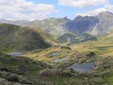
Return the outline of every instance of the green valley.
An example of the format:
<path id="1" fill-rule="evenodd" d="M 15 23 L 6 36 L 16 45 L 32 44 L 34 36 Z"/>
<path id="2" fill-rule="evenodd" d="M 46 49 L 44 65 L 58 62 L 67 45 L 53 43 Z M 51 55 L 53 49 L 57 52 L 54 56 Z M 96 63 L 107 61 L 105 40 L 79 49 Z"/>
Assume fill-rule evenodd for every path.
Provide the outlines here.
<path id="1" fill-rule="evenodd" d="M 13 21 L 9 23 L 1 23 L 0 26 L 0 85 L 113 85 L 113 33 L 112 28 L 113 26 L 110 20 L 106 20 L 102 18 L 105 14 L 108 18 L 112 16 L 113 16 L 113 14 L 112 14 L 108 12 L 105 12 L 100 14 L 97 16 L 92 17 L 86 16 L 85 17 L 79 16 L 77 17 L 73 20 L 68 19 L 67 17 L 63 18 L 52 18 L 36 21 L 29 21 L 25 23 L 25 20 L 22 24 L 22 22 L 17 24 L 19 25 L 11 24 Z M 100 28 L 102 27 L 101 23 L 103 22 L 107 24 L 109 28 Z M 102 33 L 100 33 L 100 29 L 102 29 Z"/>

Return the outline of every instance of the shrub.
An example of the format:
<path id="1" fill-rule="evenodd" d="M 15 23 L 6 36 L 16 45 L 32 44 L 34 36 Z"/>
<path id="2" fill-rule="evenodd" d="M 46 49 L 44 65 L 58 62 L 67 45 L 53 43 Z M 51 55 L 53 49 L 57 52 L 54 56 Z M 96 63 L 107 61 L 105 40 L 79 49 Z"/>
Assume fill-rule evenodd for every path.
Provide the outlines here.
<path id="1" fill-rule="evenodd" d="M 6 79 L 11 82 L 19 82 L 19 78 L 15 75 L 9 75 L 9 77 L 8 75 Z"/>

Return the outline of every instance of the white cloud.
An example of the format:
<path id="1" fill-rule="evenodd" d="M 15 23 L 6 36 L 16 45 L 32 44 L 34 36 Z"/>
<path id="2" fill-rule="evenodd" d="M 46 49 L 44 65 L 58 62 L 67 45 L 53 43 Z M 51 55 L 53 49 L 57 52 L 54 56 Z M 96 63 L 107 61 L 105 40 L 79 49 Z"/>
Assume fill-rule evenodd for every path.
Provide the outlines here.
<path id="1" fill-rule="evenodd" d="M 109 3 L 107 6 L 106 4 L 103 8 L 99 8 L 92 10 L 86 11 L 81 13 L 77 13 L 74 15 L 79 16 L 77 15 L 86 16 L 93 16 L 97 15 L 101 12 L 107 11 L 112 12 L 113 12 L 112 8 L 113 10 L 113 5 L 112 4 L 110 5 Z"/>
<path id="2" fill-rule="evenodd" d="M 54 5 L 50 4 L 36 4 L 32 2 L 28 2 L 24 0 L 0 0 L 0 19 L 1 19 L 5 18 L 3 19 L 14 20 L 30 20 L 39 19 L 43 19 L 46 15 L 51 14 L 57 12 L 57 10 L 56 10 Z"/>
<path id="3" fill-rule="evenodd" d="M 77 15 L 86 16 L 94 16 L 99 14 L 100 12 L 107 11 L 105 8 L 99 8 L 97 9 L 91 10 L 80 13 L 77 13 L 74 15 L 79 16 Z"/>
<path id="4" fill-rule="evenodd" d="M 59 0 L 59 4 L 65 6 L 76 7 L 80 7 L 80 8 L 84 7 L 93 6 L 99 5 L 103 5 L 110 2 L 107 2 L 107 0 Z"/>

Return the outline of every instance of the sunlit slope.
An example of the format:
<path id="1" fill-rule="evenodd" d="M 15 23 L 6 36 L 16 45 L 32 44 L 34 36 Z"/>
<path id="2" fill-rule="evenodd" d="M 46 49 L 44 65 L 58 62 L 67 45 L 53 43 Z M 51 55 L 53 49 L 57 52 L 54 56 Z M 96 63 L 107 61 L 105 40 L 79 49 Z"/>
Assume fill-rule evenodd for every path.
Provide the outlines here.
<path id="1" fill-rule="evenodd" d="M 72 45 L 71 47 L 74 49 L 78 49 L 78 51 L 93 51 L 97 53 L 99 55 L 108 56 L 113 55 L 113 32 L 111 31 L 110 33 L 104 34 L 99 37 L 98 38 L 96 41 L 90 41 L 84 42 L 77 44 Z"/>

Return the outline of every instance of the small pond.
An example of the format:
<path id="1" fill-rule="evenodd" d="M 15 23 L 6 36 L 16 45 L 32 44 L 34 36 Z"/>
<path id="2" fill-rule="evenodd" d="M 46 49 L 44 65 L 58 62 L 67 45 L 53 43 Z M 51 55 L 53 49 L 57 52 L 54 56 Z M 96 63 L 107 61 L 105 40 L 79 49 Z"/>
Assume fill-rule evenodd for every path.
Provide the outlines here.
<path id="1" fill-rule="evenodd" d="M 22 56 L 23 54 L 24 53 L 16 52 L 12 52 L 7 55 L 16 56 Z"/>
<path id="2" fill-rule="evenodd" d="M 67 68 L 71 68 L 75 71 L 77 71 L 81 73 L 93 71 L 95 67 L 95 64 L 92 62 L 88 63 L 82 63 L 80 64 L 76 63 L 72 65 L 69 67 Z"/>
<path id="3" fill-rule="evenodd" d="M 52 60 L 51 62 L 59 63 L 64 61 L 68 60 L 68 57 L 63 57 L 63 58 Z"/>
<path id="4" fill-rule="evenodd" d="M 58 52 L 54 52 L 52 53 L 51 53 L 47 56 L 51 57 L 58 56 L 60 54 Z"/>

